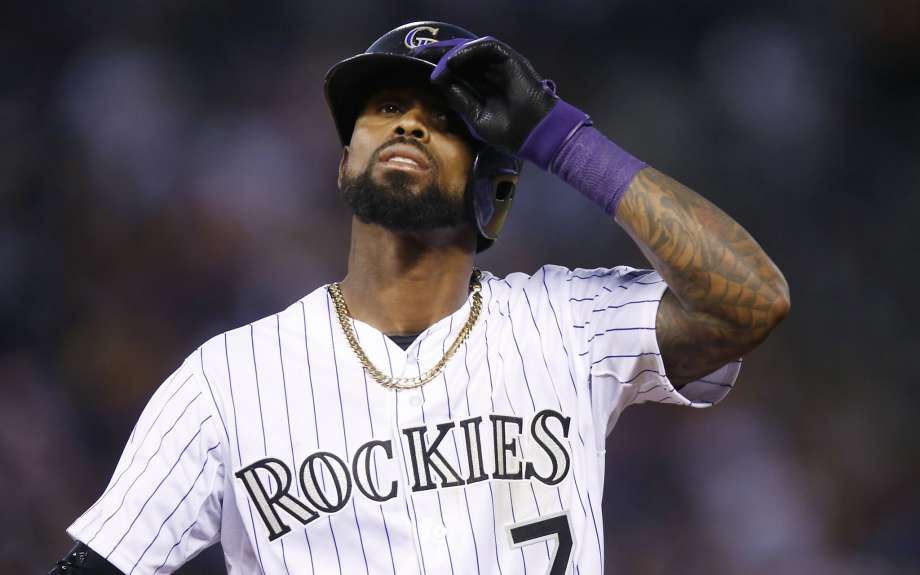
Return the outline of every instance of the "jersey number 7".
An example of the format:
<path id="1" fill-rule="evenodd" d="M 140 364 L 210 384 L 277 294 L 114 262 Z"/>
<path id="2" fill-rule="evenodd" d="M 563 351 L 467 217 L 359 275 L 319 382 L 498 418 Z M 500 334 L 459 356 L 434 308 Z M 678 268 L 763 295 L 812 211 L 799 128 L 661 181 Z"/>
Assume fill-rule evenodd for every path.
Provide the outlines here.
<path id="1" fill-rule="evenodd" d="M 567 510 L 552 514 L 543 516 L 506 526 L 512 549 L 554 539 L 556 543 L 555 549 L 547 575 L 564 575 L 574 546 L 574 540 L 571 530 Z"/>

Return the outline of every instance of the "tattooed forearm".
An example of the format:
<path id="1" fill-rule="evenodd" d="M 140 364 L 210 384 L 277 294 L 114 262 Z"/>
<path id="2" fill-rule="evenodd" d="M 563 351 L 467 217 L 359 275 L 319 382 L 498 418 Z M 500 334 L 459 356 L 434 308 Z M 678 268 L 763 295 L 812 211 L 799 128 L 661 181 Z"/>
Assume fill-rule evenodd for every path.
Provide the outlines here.
<path id="1" fill-rule="evenodd" d="M 672 382 L 679 385 L 706 374 L 757 346 L 788 313 L 790 305 L 788 286 L 782 274 L 753 238 L 735 221 L 701 196 L 653 168 L 644 168 L 632 181 L 617 210 L 617 220 L 636 242 L 669 286 L 658 312 L 657 335 L 666 369 Z"/>

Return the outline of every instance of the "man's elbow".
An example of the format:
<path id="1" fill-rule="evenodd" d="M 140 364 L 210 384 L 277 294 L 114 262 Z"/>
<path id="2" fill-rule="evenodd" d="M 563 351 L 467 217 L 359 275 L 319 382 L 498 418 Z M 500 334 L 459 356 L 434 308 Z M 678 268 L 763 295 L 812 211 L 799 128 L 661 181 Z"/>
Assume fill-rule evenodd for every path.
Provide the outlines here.
<path id="1" fill-rule="evenodd" d="M 788 316 L 791 310 L 791 301 L 789 287 L 788 283 L 783 275 L 777 271 L 777 277 L 775 281 L 774 293 L 768 315 L 768 321 L 769 329 L 772 330 Z"/>
<path id="2" fill-rule="evenodd" d="M 768 295 L 764 297 L 759 313 L 755 313 L 751 319 L 755 319 L 742 331 L 746 332 L 746 347 L 752 349 L 765 341 L 769 335 L 789 314 L 791 310 L 791 301 L 788 284 L 783 275 L 777 272 L 777 276 L 772 283 L 771 289 L 767 290 Z"/>

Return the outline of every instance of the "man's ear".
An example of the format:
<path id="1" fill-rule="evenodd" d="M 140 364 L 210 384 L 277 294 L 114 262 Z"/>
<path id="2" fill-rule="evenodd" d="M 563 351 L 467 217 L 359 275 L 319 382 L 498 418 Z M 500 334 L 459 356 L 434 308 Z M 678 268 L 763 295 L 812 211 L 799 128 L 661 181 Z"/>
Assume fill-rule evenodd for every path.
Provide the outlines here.
<path id="1" fill-rule="evenodd" d="M 348 145 L 343 147 L 342 155 L 339 166 L 337 182 L 338 188 L 341 190 L 348 159 L 349 149 Z"/>

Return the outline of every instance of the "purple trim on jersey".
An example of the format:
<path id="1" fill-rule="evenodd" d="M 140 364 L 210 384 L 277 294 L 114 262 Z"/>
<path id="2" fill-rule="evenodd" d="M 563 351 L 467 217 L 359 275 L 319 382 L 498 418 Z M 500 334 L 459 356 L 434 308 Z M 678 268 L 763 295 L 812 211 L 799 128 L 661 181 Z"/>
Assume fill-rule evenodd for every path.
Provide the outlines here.
<path id="1" fill-rule="evenodd" d="M 286 378 L 283 357 L 283 351 L 282 340 L 280 330 L 280 315 L 275 313 L 276 321 L 276 330 L 278 342 L 279 360 L 282 382 L 282 387 L 284 398 L 286 418 L 286 423 L 289 434 L 289 443 L 291 451 L 291 455 L 292 469 L 297 469 L 297 459 L 294 451 L 293 436 L 290 420 L 289 399 L 286 384 Z M 311 568 L 311 573 L 315 574 L 315 568 L 312 555 L 312 547 L 308 536 L 307 529 L 302 529 L 308 549 L 308 556 Z M 299 499 L 301 495 L 299 481 L 293 481 Z M 300 305 L 303 306 L 302 300 Z"/>
<path id="2" fill-rule="evenodd" d="M 128 464 L 94 504 L 87 510 L 86 515 L 102 502 L 106 495 L 114 489 L 120 480 L 132 466 L 144 442 L 167 406 L 175 396 L 193 376 L 189 375 L 177 388 L 163 404 L 155 419 L 147 429 L 143 437 L 138 444 Z M 100 517 L 98 516 L 91 521 L 87 522 L 86 526 L 87 528 Z M 173 379 L 175 375 L 174 373 L 168 382 Z M 101 506 L 100 508 L 100 516 L 101 514 Z"/>
<path id="3" fill-rule="evenodd" d="M 334 362 L 336 365 L 336 375 L 337 373 L 337 364 L 335 358 L 335 340 L 332 325 L 331 297 L 326 291 L 327 314 L 330 331 L 330 344 Z M 339 571 L 340 575 L 343 574 L 341 560 L 332 522 L 332 515 L 327 515 L 328 524 L 336 553 Z M 320 449 L 319 440 L 318 423 L 315 422 L 316 435 L 317 439 L 317 449 Z M 315 405 L 315 397 L 312 393 L 312 375 L 311 378 L 311 396 L 314 406 L 314 418 L 316 418 Z M 320 478 L 325 490 L 324 476 L 326 475 L 321 473 Z"/>
<path id="4" fill-rule="evenodd" d="M 387 540 L 393 574 L 396 575 L 395 561 L 389 532 L 382 504 L 379 508 L 383 525 Z M 369 392 L 367 380 L 367 374 L 366 370 L 362 369 L 362 373 L 364 385 L 369 424 L 372 437 L 376 437 L 374 430 L 373 419 L 369 402 Z M 374 467 L 375 479 L 378 486 L 379 484 L 379 475 L 377 463 L 376 454 L 372 454 L 372 460 Z M 359 343 L 360 343 L 360 334 L 352 317 L 352 328 Z"/>
<path id="5" fill-rule="evenodd" d="M 348 445 L 343 403 L 341 393 L 341 388 L 340 379 L 335 350 L 331 310 L 329 308 L 329 304 L 327 299 L 327 309 L 329 312 L 328 316 L 330 332 L 330 340 L 332 344 L 333 359 L 336 378 L 337 391 L 340 407 L 343 441 L 346 453 L 350 453 Z M 357 530 L 367 575 L 369 575 L 369 568 L 361 529 L 354 496 L 351 501 Z"/>
<path id="6" fill-rule="evenodd" d="M 239 464 L 242 466 L 242 454 L 239 439 L 238 421 L 233 390 L 231 370 L 229 360 L 227 334 L 224 333 L 225 358 L 227 369 L 228 387 L 230 392 L 237 447 Z M 263 572 L 265 571 L 264 566 L 262 562 L 257 532 L 255 527 L 254 518 L 251 505 L 251 501 L 247 497 L 247 507 L 250 515 L 252 532 L 256 547 L 258 561 Z"/>
<path id="7" fill-rule="evenodd" d="M 128 575 L 132 574 L 143 557 L 152 546 L 162 531 L 163 528 L 176 512 L 194 488 L 204 471 L 209 461 L 208 456 L 212 451 L 221 445 L 219 441 L 217 444 L 207 450 L 204 463 L 199 472 L 187 491 L 177 503 L 171 512 L 165 517 L 156 533 L 147 546 L 137 559 Z"/>
<path id="8" fill-rule="evenodd" d="M 105 557 L 107 560 L 125 538 L 133 527 L 143 512 L 147 505 L 163 484 L 169 477 L 181 460 L 184 454 L 200 434 L 205 422 L 213 417 L 209 414 L 205 419 L 201 421 L 195 434 L 191 437 L 186 445 L 180 452 L 176 460 L 151 493 L 141 506 L 136 515 L 124 533 Z"/>
<path id="9" fill-rule="evenodd" d="M 164 432 L 156 449 L 147 460 L 143 468 L 128 487 L 124 493 L 122 498 L 116 510 L 104 520 L 95 533 L 85 544 L 89 546 L 99 534 L 107 523 L 120 511 L 126 499 L 128 494 L 139 479 L 146 471 L 149 468 L 150 462 L 159 452 L 167 435 L 172 431 L 191 406 L 201 394 L 201 391 L 191 399 L 169 429 Z"/>

